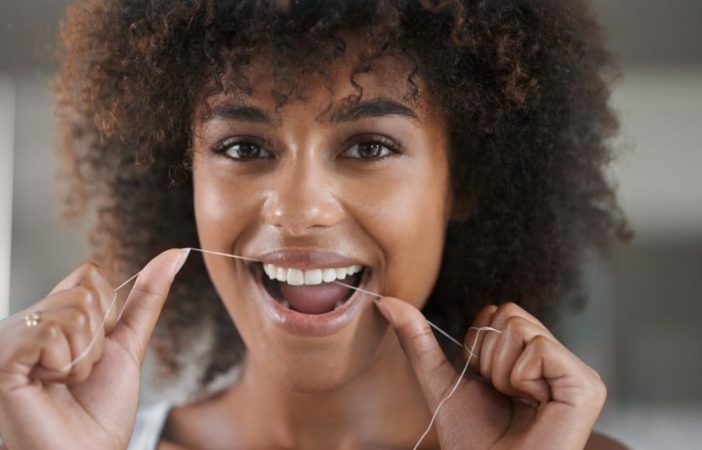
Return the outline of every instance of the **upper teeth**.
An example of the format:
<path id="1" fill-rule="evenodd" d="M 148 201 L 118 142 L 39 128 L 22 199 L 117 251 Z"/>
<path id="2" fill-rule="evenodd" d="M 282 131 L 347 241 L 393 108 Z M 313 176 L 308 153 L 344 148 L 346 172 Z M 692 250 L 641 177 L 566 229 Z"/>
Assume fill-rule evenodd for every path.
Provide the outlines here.
<path id="1" fill-rule="evenodd" d="M 280 267 L 269 264 L 263 264 L 263 269 L 270 279 L 285 282 L 291 285 L 316 285 L 325 282 L 331 282 L 337 279 L 343 280 L 347 276 L 360 272 L 362 269 L 362 265 L 353 265 L 348 267 L 304 270 Z"/>

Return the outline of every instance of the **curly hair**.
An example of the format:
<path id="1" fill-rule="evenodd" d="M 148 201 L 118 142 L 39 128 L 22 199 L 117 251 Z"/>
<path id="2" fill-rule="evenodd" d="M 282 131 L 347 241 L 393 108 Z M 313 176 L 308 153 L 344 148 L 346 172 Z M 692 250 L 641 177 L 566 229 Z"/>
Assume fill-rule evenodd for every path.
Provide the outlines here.
<path id="1" fill-rule="evenodd" d="M 350 81 L 358 91 L 350 101 L 361 99 L 362 90 L 353 77 L 372 70 L 374 61 L 389 54 L 412 64 L 406 80 L 413 99 L 420 95 L 416 81 L 421 78 L 429 96 L 449 117 L 451 184 L 462 213 L 448 224 L 439 277 L 423 311 L 428 318 L 457 337 L 465 332 L 480 306 L 512 300 L 549 324 L 563 298 L 584 298 L 580 270 L 583 255 L 592 247 L 605 253 L 615 240 L 627 241 L 632 235 L 604 170 L 614 155 L 610 140 L 618 130 L 618 121 L 608 104 L 610 85 L 617 72 L 592 12 L 579 0 L 500 1 L 470 0 L 296 0 L 287 8 L 274 1 L 151 0 L 81 0 L 70 7 L 60 30 L 63 44 L 60 70 L 54 83 L 59 124 L 65 219 L 72 220 L 94 209 L 96 214 L 90 237 L 94 258 L 116 276 L 124 277 L 138 271 L 155 254 L 169 247 L 198 246 L 189 163 L 193 114 L 202 96 L 234 88 L 247 90 L 248 82 L 241 72 L 264 44 L 272 48 L 277 70 L 273 97 L 280 106 L 291 98 L 305 73 L 324 73 L 331 63 L 347 53 L 342 31 L 367 38 L 360 63 L 354 67 Z M 151 344 L 163 374 L 178 375 L 185 364 L 179 354 L 195 334 L 208 329 L 210 346 L 204 354 L 198 384 L 201 388 L 240 362 L 245 348 L 211 283 L 201 261 L 189 264 L 170 296 Z"/>

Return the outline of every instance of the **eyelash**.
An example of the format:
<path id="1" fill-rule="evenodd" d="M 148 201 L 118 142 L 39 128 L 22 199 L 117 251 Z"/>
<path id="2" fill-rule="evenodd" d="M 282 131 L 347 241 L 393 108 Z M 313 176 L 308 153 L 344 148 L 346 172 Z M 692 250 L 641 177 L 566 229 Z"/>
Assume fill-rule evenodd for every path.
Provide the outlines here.
<path id="1" fill-rule="evenodd" d="M 231 147 L 245 145 L 258 147 L 259 152 L 264 151 L 268 153 L 272 152 L 265 150 L 261 144 L 251 139 L 241 138 L 236 138 L 234 139 L 226 139 L 212 147 L 212 151 L 217 154 L 225 154 Z M 258 155 L 254 157 L 233 157 L 226 154 L 225 156 L 235 161 L 247 161 L 257 159 L 270 159 L 270 157 L 266 158 L 260 158 Z"/>
<path id="2" fill-rule="evenodd" d="M 378 162 L 387 158 L 392 154 L 400 154 L 402 150 L 401 144 L 397 141 L 386 136 L 380 135 L 373 135 L 360 137 L 343 152 L 344 153 L 357 146 L 379 144 L 383 147 L 387 148 L 390 152 L 383 156 L 371 158 L 361 158 L 351 157 L 351 159 L 357 159 L 369 162 Z M 250 157 L 233 157 L 228 155 L 224 155 L 234 161 L 243 162 L 259 159 L 272 159 L 272 152 L 266 149 L 258 142 L 254 142 L 258 139 L 247 138 L 232 138 L 226 139 L 212 147 L 212 151 L 217 154 L 225 154 L 227 150 L 237 145 L 246 145 L 258 147 L 259 154 L 263 151 L 271 155 L 271 156 L 262 158 L 258 156 Z"/>
<path id="3" fill-rule="evenodd" d="M 368 145 L 379 144 L 389 150 L 390 152 L 384 156 L 372 158 L 353 158 L 356 159 L 360 159 L 369 162 L 378 162 L 387 158 L 392 154 L 400 154 L 402 150 L 401 144 L 397 141 L 386 136 L 380 135 L 372 135 L 368 136 L 360 137 L 353 144 L 344 151 L 345 153 L 352 148 L 361 145 Z"/>

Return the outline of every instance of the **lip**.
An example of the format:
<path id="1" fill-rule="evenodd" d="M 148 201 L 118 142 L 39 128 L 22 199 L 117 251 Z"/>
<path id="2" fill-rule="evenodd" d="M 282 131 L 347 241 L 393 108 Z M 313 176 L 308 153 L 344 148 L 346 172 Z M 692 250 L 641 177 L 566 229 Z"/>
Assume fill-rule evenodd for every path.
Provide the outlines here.
<path id="1" fill-rule="evenodd" d="M 272 264 L 281 267 L 298 269 L 303 270 L 346 267 L 353 265 L 360 265 L 367 269 L 368 264 L 356 258 L 349 257 L 339 253 L 326 251 L 298 249 L 284 249 L 258 255 L 254 258 L 264 263 Z"/>
<path id="2" fill-rule="evenodd" d="M 251 264 L 250 269 L 253 276 L 253 280 L 263 299 L 262 308 L 267 319 L 290 334 L 298 336 L 316 337 L 329 336 L 341 330 L 359 315 L 364 303 L 361 298 L 366 294 L 355 289 L 351 296 L 343 305 L 332 311 L 322 314 L 304 314 L 285 307 L 269 295 L 263 284 L 263 275 L 262 264 L 258 264 Z M 368 282 L 371 271 L 365 267 L 358 287 L 364 287 Z"/>

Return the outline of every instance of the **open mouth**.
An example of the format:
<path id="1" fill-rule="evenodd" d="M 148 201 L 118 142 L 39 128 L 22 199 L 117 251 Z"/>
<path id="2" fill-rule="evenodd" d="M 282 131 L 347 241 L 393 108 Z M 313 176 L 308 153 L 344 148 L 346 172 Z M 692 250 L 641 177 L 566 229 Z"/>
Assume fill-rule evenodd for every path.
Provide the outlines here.
<path id="1" fill-rule="evenodd" d="M 286 308 L 305 314 L 317 315 L 329 313 L 343 306 L 354 294 L 355 290 L 333 282 L 338 281 L 358 288 L 367 276 L 369 268 L 359 265 L 342 268 L 337 268 L 302 270 L 277 267 L 270 264 L 254 263 L 255 276 L 260 281 L 270 297 Z"/>

